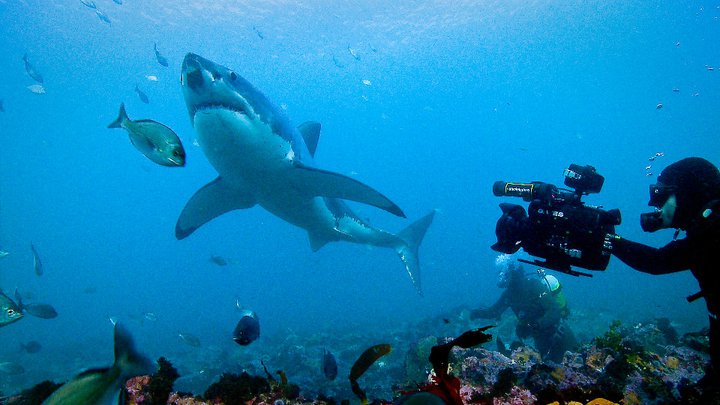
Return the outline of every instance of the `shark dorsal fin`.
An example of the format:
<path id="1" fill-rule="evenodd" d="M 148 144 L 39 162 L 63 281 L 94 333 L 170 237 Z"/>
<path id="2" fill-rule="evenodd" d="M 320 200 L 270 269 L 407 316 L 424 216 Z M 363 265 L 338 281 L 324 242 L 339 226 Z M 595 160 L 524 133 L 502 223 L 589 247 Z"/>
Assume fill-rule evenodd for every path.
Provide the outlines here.
<path id="1" fill-rule="evenodd" d="M 298 126 L 298 130 L 301 134 L 312 157 L 314 157 L 318 142 L 320 133 L 321 125 L 319 122 L 311 121 L 306 121 Z"/>

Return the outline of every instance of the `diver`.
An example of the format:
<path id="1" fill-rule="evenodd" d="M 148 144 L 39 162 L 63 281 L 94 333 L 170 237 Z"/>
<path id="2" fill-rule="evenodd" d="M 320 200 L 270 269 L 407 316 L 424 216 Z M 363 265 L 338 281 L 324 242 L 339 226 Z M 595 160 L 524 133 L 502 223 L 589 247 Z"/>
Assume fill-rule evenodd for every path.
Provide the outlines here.
<path id="1" fill-rule="evenodd" d="M 657 183 L 650 186 L 650 196 L 649 205 L 656 208 L 656 212 L 641 214 L 641 227 L 646 232 L 654 232 L 660 229 L 676 228 L 675 239 L 660 249 L 630 241 L 616 235 L 607 235 L 612 254 L 634 269 L 646 273 L 658 275 L 690 270 L 699 283 L 700 291 L 686 298 L 691 302 L 700 298 L 705 299 L 709 317 L 710 362 L 705 371 L 705 375 L 697 384 L 702 387 L 720 387 L 720 325 L 717 318 L 720 313 L 720 285 L 717 281 L 719 267 L 717 254 L 720 250 L 720 170 L 710 162 L 700 157 L 690 157 L 678 161 L 665 168 L 657 178 Z M 679 230 L 685 230 L 685 238 L 677 239 Z"/>
<path id="2" fill-rule="evenodd" d="M 504 311 L 509 307 L 517 317 L 516 333 L 517 337 L 522 340 L 531 336 L 543 360 L 550 360 L 557 363 L 561 362 L 565 351 L 572 349 L 577 345 L 575 335 L 565 322 L 570 313 L 559 281 L 553 275 L 545 274 L 543 270 L 539 269 L 537 274 L 526 274 L 522 266 L 514 262 L 511 262 L 501 268 L 498 277 L 498 287 L 505 289 L 498 300 L 490 307 L 472 310 L 470 314 L 470 319 L 499 319 Z"/>

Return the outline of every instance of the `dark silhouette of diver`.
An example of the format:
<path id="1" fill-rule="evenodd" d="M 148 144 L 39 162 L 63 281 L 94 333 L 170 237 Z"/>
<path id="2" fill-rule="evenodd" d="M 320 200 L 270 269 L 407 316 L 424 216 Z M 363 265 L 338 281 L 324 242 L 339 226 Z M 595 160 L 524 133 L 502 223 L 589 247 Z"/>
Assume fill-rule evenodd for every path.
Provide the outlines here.
<path id="1" fill-rule="evenodd" d="M 541 269 L 537 274 L 527 275 L 520 264 L 511 262 L 499 274 L 498 286 L 505 289 L 498 300 L 491 307 L 477 309 L 470 312 L 470 319 L 499 319 L 506 309 L 510 308 L 517 318 L 516 333 L 517 337 L 521 339 L 532 337 L 535 345 L 543 360 L 550 360 L 554 362 L 561 362 L 565 351 L 574 348 L 577 344 L 575 336 L 571 329 L 567 326 L 565 321 L 569 314 L 569 310 L 560 284 L 554 276 L 545 274 Z"/>
<path id="2" fill-rule="evenodd" d="M 650 186 L 650 206 L 657 207 L 657 211 L 641 215 L 641 225 L 644 231 L 651 232 L 666 228 L 677 228 L 674 240 L 660 249 L 633 242 L 615 235 L 607 235 L 612 247 L 611 252 L 622 261 L 638 271 L 658 275 L 690 270 L 699 283 L 700 291 L 688 297 L 688 301 L 705 298 L 709 319 L 710 362 L 698 386 L 718 389 L 720 385 L 720 325 L 717 320 L 720 309 L 720 283 L 717 278 L 720 274 L 720 261 L 718 255 L 720 251 L 720 172 L 716 166 L 703 158 L 691 157 L 676 162 L 665 168 L 657 178 L 657 183 Z M 677 239 L 679 230 L 685 230 L 685 238 Z"/>

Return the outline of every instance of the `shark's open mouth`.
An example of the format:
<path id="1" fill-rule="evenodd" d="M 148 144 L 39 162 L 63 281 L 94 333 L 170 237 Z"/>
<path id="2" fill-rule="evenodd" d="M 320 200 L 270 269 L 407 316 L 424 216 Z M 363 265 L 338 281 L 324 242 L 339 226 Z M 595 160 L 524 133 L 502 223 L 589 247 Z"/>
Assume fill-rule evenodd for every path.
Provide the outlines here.
<path id="1" fill-rule="evenodd" d="M 193 119 L 198 111 L 224 110 L 233 112 L 247 116 L 249 115 L 248 111 L 241 106 L 231 106 L 226 104 L 220 103 L 206 103 L 193 106 L 191 113 Z"/>

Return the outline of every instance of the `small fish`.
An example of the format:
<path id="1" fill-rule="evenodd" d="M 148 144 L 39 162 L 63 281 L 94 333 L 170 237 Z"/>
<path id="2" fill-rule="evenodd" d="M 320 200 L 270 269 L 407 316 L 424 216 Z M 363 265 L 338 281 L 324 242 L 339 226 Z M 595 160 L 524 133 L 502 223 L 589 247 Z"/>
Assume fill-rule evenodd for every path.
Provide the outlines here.
<path id="1" fill-rule="evenodd" d="M 26 73 L 33 79 L 39 83 L 43 83 L 43 79 L 42 75 L 38 72 L 30 62 L 28 59 L 27 54 L 24 54 L 23 59 L 25 67 Z"/>
<path id="2" fill-rule="evenodd" d="M 337 58 L 333 53 L 332 58 L 333 62 L 335 66 L 339 68 L 343 68 L 344 66 Z"/>
<path id="3" fill-rule="evenodd" d="M 139 89 L 138 85 L 136 85 L 134 90 L 138 95 L 139 99 L 144 103 L 147 104 L 149 103 L 149 99 L 147 95 L 142 91 Z"/>
<path id="4" fill-rule="evenodd" d="M 253 26 L 253 30 L 257 35 L 260 39 L 264 39 L 264 36 L 262 32 L 255 26 Z"/>
<path id="5" fill-rule="evenodd" d="M 157 76 L 153 75 L 147 75 L 145 76 L 147 80 L 152 81 L 157 81 L 159 80 Z"/>
<path id="6" fill-rule="evenodd" d="M 359 61 L 360 60 L 360 56 L 357 53 L 357 51 L 349 46 L 347 48 L 348 51 L 354 59 Z"/>
<path id="7" fill-rule="evenodd" d="M 9 297 L 0 290 L 0 327 L 5 326 L 22 318 L 23 316 L 22 312 L 19 306 Z"/>
<path id="8" fill-rule="evenodd" d="M 119 5 L 122 5 L 123 3 L 123 1 L 121 0 L 113 0 L 113 2 Z"/>
<path id="9" fill-rule="evenodd" d="M 91 9 L 95 9 L 97 8 L 95 3 L 93 2 L 95 1 L 81 0 L 80 1 L 81 3 L 87 7 Z"/>
<path id="10" fill-rule="evenodd" d="M 194 347 L 200 347 L 201 345 L 199 338 L 191 334 L 187 333 L 182 333 L 182 332 L 178 334 L 178 335 L 184 343 Z"/>
<path id="11" fill-rule="evenodd" d="M 360 387 L 357 381 L 367 370 L 372 365 L 380 358 L 391 352 L 392 348 L 390 344 L 378 344 L 365 350 L 355 362 L 351 368 L 349 376 L 352 391 L 356 394 L 363 404 L 367 404 L 367 398 L 364 391 Z"/>
<path id="12" fill-rule="evenodd" d="M 20 343 L 20 350 L 30 354 L 38 353 L 42 348 L 42 345 L 38 342 L 33 340 L 26 343 Z"/>
<path id="13" fill-rule="evenodd" d="M 99 9 L 96 8 L 95 10 L 96 14 L 100 20 L 108 24 L 111 24 L 111 21 L 108 16 Z"/>
<path id="14" fill-rule="evenodd" d="M 367 79 L 363 79 L 362 82 L 363 84 L 367 86 L 371 86 L 372 84 L 372 82 L 371 81 Z"/>
<path id="15" fill-rule="evenodd" d="M 157 317 L 155 313 L 151 312 L 143 312 L 143 318 L 150 321 L 156 321 L 157 319 Z"/>
<path id="16" fill-rule="evenodd" d="M 656 109 L 661 109 L 663 108 L 663 104 L 662 103 L 658 103 L 656 106 Z"/>
<path id="17" fill-rule="evenodd" d="M 87 286 L 81 291 L 85 294 L 93 294 L 97 292 L 97 287 L 93 286 Z"/>
<path id="18" fill-rule="evenodd" d="M 333 380 L 337 377 L 338 369 L 336 360 L 333 354 L 329 351 L 327 349 L 323 349 L 322 366 L 322 370 L 325 377 L 329 380 Z"/>
<path id="19" fill-rule="evenodd" d="M 680 91 L 680 89 L 678 88 L 673 88 L 672 91 L 676 93 L 679 93 Z"/>
<path id="20" fill-rule="evenodd" d="M 38 84 L 32 84 L 34 85 L 27 86 L 27 89 L 36 94 L 45 94 L 46 92 L 45 88 L 42 85 Z"/>
<path id="21" fill-rule="evenodd" d="M 242 346 L 246 346 L 259 338 L 260 334 L 260 328 L 259 319 L 254 311 L 244 309 L 241 313 L 241 317 L 236 326 L 233 333 L 233 340 L 238 344 Z"/>
<path id="22" fill-rule="evenodd" d="M 48 304 L 44 304 L 42 303 L 38 304 L 34 303 L 29 304 L 25 304 L 18 290 L 16 288 L 15 293 L 15 301 L 18 307 L 22 313 L 26 313 L 35 317 L 43 319 L 51 319 L 56 318 L 58 314 L 54 307 Z"/>
<path id="23" fill-rule="evenodd" d="M 143 355 L 136 351 L 132 337 L 126 329 L 117 323 L 114 327 L 114 347 L 115 359 L 112 366 L 104 368 L 89 369 L 63 385 L 50 396 L 42 405 L 77 404 L 91 404 L 110 403 L 118 398 L 118 393 L 125 382 L 133 376 L 151 374 L 155 368 L 152 362 Z"/>
<path id="24" fill-rule="evenodd" d="M 10 253 L 7 251 L 0 249 L 0 258 L 3 258 L 9 255 Z"/>
<path id="25" fill-rule="evenodd" d="M 157 60 L 159 64 L 165 67 L 168 67 L 169 65 L 167 58 L 162 55 L 161 54 L 158 49 L 156 42 L 154 45 L 154 52 Z"/>
<path id="26" fill-rule="evenodd" d="M 0 372 L 6 374 L 13 375 L 17 375 L 22 374 L 26 371 L 25 370 L 22 366 L 16 363 L 12 362 L 0 362 Z"/>
<path id="27" fill-rule="evenodd" d="M 158 164 L 163 166 L 176 167 L 185 165 L 185 151 L 179 138 L 172 129 L 158 122 L 148 119 L 136 120 L 132 120 L 128 117 L 123 103 L 121 104 L 118 118 L 107 126 L 110 128 L 122 128 L 127 131 L 132 144 L 149 159 Z"/>
<path id="28" fill-rule="evenodd" d="M 225 266 L 229 264 L 228 260 L 221 256 L 213 255 L 210 257 L 210 261 L 215 264 L 219 266 Z"/>
<path id="29" fill-rule="evenodd" d="M 35 272 L 37 276 L 42 276 L 44 271 L 43 265 L 39 255 L 34 245 L 34 244 L 31 243 L 31 250 L 33 255 L 34 267 Z"/>

